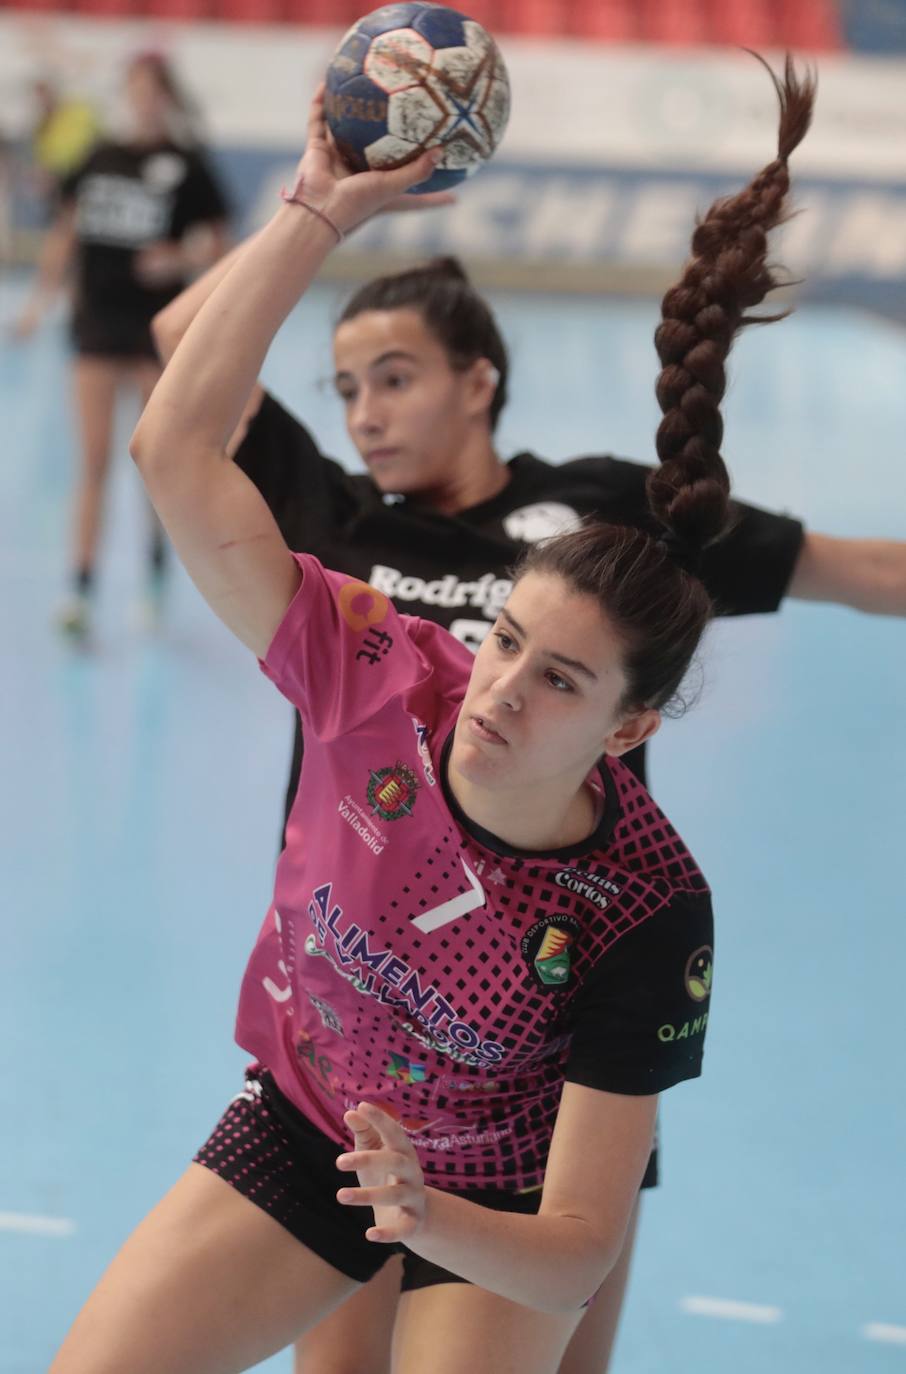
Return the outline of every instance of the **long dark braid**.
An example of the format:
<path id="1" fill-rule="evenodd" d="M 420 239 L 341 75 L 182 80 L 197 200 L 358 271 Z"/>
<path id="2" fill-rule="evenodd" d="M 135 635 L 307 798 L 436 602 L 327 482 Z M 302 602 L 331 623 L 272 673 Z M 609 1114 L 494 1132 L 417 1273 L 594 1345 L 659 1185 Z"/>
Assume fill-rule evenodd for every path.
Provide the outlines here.
<path id="1" fill-rule="evenodd" d="M 789 183 L 787 160 L 809 128 L 817 83 L 810 72 L 800 78 L 788 56 L 782 81 L 769 70 L 780 100 L 778 154 L 741 193 L 716 201 L 694 230 L 691 256 L 678 283 L 665 295 L 655 343 L 662 366 L 655 391 L 663 413 L 655 441 L 660 464 L 646 480 L 650 508 L 663 534 L 594 523 L 535 547 L 519 570 L 557 573 L 575 590 L 595 597 L 626 645 L 623 664 L 627 680 L 624 706 L 672 706 L 714 606 L 696 571 L 704 548 L 727 529 L 730 515 L 729 478 L 720 450 L 724 431 L 720 405 L 726 386 L 725 363 L 737 331 L 746 324 L 780 319 L 782 314 L 758 317 L 747 314 L 779 283 L 767 262 L 768 233 L 785 218 Z"/>
<path id="2" fill-rule="evenodd" d="M 663 415 L 655 439 L 660 465 L 648 478 L 647 491 L 653 513 L 684 545 L 699 549 L 719 535 L 728 521 L 729 476 L 720 452 L 724 429 L 720 406 L 726 387 L 725 363 L 737 331 L 746 324 L 774 322 L 788 312 L 760 317 L 745 314 L 780 283 L 767 262 L 768 233 L 787 217 L 786 202 L 790 183 L 787 160 L 809 129 L 817 84 L 810 72 L 800 78 L 788 54 L 782 82 L 764 62 L 777 91 L 781 112 L 777 155 L 740 194 L 715 201 L 693 234 L 691 257 L 680 280 L 662 299 L 662 322 L 655 333 L 655 345 L 662 367 L 655 390 Z"/>

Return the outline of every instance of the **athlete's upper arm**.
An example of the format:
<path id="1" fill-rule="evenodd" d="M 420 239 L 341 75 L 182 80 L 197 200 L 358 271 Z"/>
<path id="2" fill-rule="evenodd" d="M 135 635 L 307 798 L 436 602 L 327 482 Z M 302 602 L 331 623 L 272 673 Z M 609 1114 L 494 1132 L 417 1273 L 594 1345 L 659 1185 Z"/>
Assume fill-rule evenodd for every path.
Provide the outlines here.
<path id="1" fill-rule="evenodd" d="M 587 1223 L 600 1244 L 607 1270 L 620 1252 L 627 1226 L 651 1152 L 658 1101 L 657 1095 L 631 1096 L 602 1091 L 566 1081 L 562 1095 L 546 1169 L 540 1214 L 578 1217 Z"/>
<path id="2" fill-rule="evenodd" d="M 263 498 L 246 475 L 219 450 L 196 452 L 188 462 L 146 463 L 139 426 L 130 448 L 145 482 L 151 500 L 189 575 L 216 614 L 258 657 L 262 659 L 301 582 L 301 572 Z"/>

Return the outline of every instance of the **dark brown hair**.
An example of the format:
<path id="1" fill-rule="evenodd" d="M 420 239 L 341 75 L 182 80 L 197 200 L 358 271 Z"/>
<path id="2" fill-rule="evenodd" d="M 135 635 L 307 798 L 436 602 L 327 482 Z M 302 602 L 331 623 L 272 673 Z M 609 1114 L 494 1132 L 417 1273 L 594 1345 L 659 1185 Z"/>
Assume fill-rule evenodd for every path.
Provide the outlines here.
<path id="1" fill-rule="evenodd" d="M 720 452 L 723 432 L 720 404 L 726 386 L 725 363 L 737 331 L 744 325 L 783 318 L 779 315 L 755 317 L 745 314 L 779 284 L 767 262 L 767 233 L 785 218 L 789 178 L 787 159 L 809 129 L 817 83 L 811 72 L 799 77 L 788 55 L 782 81 L 769 71 L 780 101 L 778 154 L 741 193 L 716 201 L 694 230 L 690 258 L 678 283 L 665 294 L 655 344 L 662 366 L 655 389 L 663 415 L 655 441 L 660 464 L 647 478 L 647 494 L 656 533 L 595 523 L 532 548 L 518 570 L 559 574 L 577 592 L 595 596 L 624 642 L 627 685 L 622 708 L 671 706 L 714 608 L 698 572 L 704 549 L 726 531 L 730 520 L 729 477 Z"/>
<path id="2" fill-rule="evenodd" d="M 487 358 L 497 370 L 498 380 L 489 415 L 492 430 L 507 400 L 509 361 L 506 347 L 490 307 L 473 286 L 458 259 L 449 256 L 436 258 L 419 267 L 373 279 L 358 290 L 344 307 L 338 323 L 345 322 L 366 311 L 379 310 L 412 309 L 419 313 L 428 329 L 443 346 L 453 370 L 463 371 L 480 358 Z"/>
<path id="3" fill-rule="evenodd" d="M 199 107 L 177 78 L 173 63 L 161 52 L 152 48 L 134 53 L 127 65 L 127 77 L 137 70 L 143 69 L 149 71 L 168 100 L 173 113 L 175 126 L 172 132 L 179 142 L 193 144 L 199 141 L 201 134 L 201 120 Z"/>

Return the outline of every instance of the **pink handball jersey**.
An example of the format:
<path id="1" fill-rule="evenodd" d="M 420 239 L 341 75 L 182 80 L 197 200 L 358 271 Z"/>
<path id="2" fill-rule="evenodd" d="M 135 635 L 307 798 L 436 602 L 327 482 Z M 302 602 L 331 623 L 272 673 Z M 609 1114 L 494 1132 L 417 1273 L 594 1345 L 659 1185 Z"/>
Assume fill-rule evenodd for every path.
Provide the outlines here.
<path id="1" fill-rule="evenodd" d="M 444 785 L 445 755 L 474 659 L 468 649 L 435 624 L 399 614 L 381 592 L 325 568 L 312 556 L 295 555 L 305 578 L 269 649 L 263 669 L 301 714 L 305 739 L 303 771 L 277 873 L 274 897 L 243 980 L 237 1023 L 237 1042 L 271 1072 L 283 1093 L 333 1141 L 349 1143 L 342 1113 L 364 1099 L 380 1105 L 405 1126 L 431 1184 L 450 1189 L 540 1187 L 564 1080 L 620 1094 L 653 1094 L 700 1072 L 712 974 L 712 920 L 708 887 L 683 842 L 634 776 L 616 760 L 603 760 L 589 781 L 601 792 L 602 815 L 594 834 L 577 846 L 545 854 L 517 851 L 468 820 Z"/>

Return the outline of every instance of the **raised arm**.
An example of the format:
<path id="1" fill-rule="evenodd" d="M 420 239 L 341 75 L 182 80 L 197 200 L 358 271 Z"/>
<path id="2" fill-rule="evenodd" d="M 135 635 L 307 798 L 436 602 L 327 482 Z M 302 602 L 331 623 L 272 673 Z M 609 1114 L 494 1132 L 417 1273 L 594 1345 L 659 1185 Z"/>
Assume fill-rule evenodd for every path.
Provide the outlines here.
<path id="1" fill-rule="evenodd" d="M 430 173 L 438 157 L 435 151 L 396 171 L 345 175 L 325 130 L 322 94 L 312 104 L 306 151 L 298 169 L 293 203 L 287 203 L 223 273 L 184 335 L 154 392 L 132 438 L 131 451 L 157 511 L 193 581 L 222 620 L 259 656 L 263 656 L 299 584 L 300 574 L 270 512 L 254 485 L 227 458 L 227 446 L 241 417 L 273 337 L 337 241 L 332 223 L 343 235 Z"/>
<path id="2" fill-rule="evenodd" d="M 247 248 L 258 238 L 260 230 L 222 256 L 155 316 L 152 322 L 152 334 L 158 354 L 164 364 L 169 363 L 179 343 L 198 312 Z M 257 379 L 250 392 L 237 425 L 227 443 L 225 451 L 228 457 L 232 457 L 241 444 L 249 425 L 260 407 L 265 390 Z"/>

